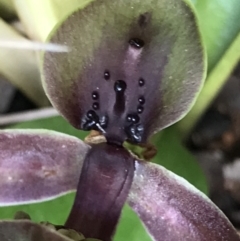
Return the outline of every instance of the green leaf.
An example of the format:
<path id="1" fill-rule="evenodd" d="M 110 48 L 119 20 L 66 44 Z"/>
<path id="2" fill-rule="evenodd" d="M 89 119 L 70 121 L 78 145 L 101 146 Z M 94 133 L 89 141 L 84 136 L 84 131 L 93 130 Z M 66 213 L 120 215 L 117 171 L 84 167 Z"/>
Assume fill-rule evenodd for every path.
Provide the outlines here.
<path id="1" fill-rule="evenodd" d="M 71 0 L 69 3 L 69 0 L 63 0 L 59 1 L 53 0 L 43 0 L 39 1 L 25 0 L 13 0 L 16 10 L 21 21 L 24 26 L 29 37 L 32 39 L 40 41 L 45 41 L 48 35 L 53 28 L 58 22 L 60 20 L 74 10 L 75 10 L 89 2 L 91 0 Z M 4 1 L 10 1 L 6 0 Z"/>
<path id="2" fill-rule="evenodd" d="M 78 130 L 74 128 L 64 119 L 60 116 L 56 116 L 58 117 L 53 117 L 44 119 L 40 119 L 32 121 L 29 121 L 17 124 L 12 126 L 11 128 L 18 129 L 40 129 L 38 128 L 52 130 L 60 132 L 77 137 L 80 139 L 85 140 L 83 139 L 87 136 L 88 132 L 84 131 Z"/>
<path id="3" fill-rule="evenodd" d="M 203 36 L 204 42 L 206 44 L 208 57 L 208 70 L 211 71 L 218 61 L 222 56 L 226 50 L 240 31 L 240 0 L 191 0 L 194 4 L 199 17 L 199 22 L 201 31 Z"/>
<path id="4" fill-rule="evenodd" d="M 29 44 L 29 40 L 21 35 L 14 29 L 0 18 L 0 74 L 2 75 L 21 91 L 31 100 L 39 106 L 46 106 L 50 104 L 46 96 L 42 87 L 39 69 L 35 52 L 28 50 L 24 49 L 6 48 L 9 42 L 12 46 L 14 42 L 25 46 Z"/>
<path id="5" fill-rule="evenodd" d="M 171 171 L 184 178 L 204 193 L 208 193 L 207 182 L 202 170 L 201 169 L 196 160 L 193 156 L 181 143 L 181 139 L 180 139 L 177 131 L 175 127 L 171 127 L 158 134 L 156 134 L 153 138 L 152 142 L 154 143 L 158 150 L 157 154 L 152 161 L 163 166 L 167 169 Z"/>
<path id="6" fill-rule="evenodd" d="M 8 207 L 0 207 L 0 219 L 13 219 L 14 216 L 17 211 L 23 211 L 29 214 L 32 220 L 35 222 L 47 221 L 51 223 L 59 225 L 63 225 L 65 222 L 72 206 L 75 194 L 71 192 L 71 194 L 66 195 L 57 199 L 41 203 L 39 203 L 28 205 L 23 205 Z"/>
<path id="7" fill-rule="evenodd" d="M 15 213 L 20 210 L 30 214 L 32 220 L 36 222 L 47 221 L 51 223 L 60 225 L 65 223 L 66 220 L 72 206 L 74 199 L 75 194 L 71 193 L 63 197 L 61 197 L 55 200 L 49 201 L 42 203 L 34 204 L 0 208 L 0 219 L 12 219 Z M 151 239 L 148 235 L 136 214 L 128 205 L 125 205 L 122 212 L 122 216 L 119 223 L 114 239 L 114 241 L 121 241 L 126 240 L 137 241 L 141 240 L 142 241 L 151 241 Z"/>
<path id="8" fill-rule="evenodd" d="M 13 0 L 0 0 L 0 17 L 1 17 L 7 20 L 9 19 L 9 20 L 14 18 L 15 16 L 16 18 L 16 15 L 13 2 L 11 1 Z"/>
<path id="9" fill-rule="evenodd" d="M 115 236 L 114 237 L 114 241 L 122 241 L 126 240 L 137 241 L 141 240 L 142 241 L 152 241 L 142 224 L 136 213 L 127 205 L 125 205 L 122 211 L 122 216 L 118 225 Z"/>
<path id="10" fill-rule="evenodd" d="M 240 61 L 240 33 L 239 33 L 227 50 L 212 70 L 209 74 L 206 81 L 204 86 L 200 93 L 200 94 L 194 106 L 186 116 L 185 118 L 180 121 L 177 125 L 181 133 L 181 136 L 184 138 L 188 137 L 189 134 L 200 118 L 210 105 L 217 95 L 221 90 L 231 74 L 235 67 Z"/>
<path id="11" fill-rule="evenodd" d="M 29 221 L 22 220 L 20 221 L 0 221 L 0 227 L 1 241 L 50 241 L 48 240 L 55 241 L 71 241 L 71 239 L 67 238 L 68 237 L 62 235 L 56 231 L 52 230 L 49 228 L 45 226 L 33 223 Z"/>

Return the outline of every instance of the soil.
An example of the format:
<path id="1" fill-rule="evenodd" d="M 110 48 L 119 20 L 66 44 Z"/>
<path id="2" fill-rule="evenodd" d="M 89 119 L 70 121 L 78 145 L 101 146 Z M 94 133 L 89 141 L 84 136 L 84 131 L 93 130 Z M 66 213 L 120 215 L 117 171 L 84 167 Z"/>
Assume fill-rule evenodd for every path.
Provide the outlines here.
<path id="1" fill-rule="evenodd" d="M 195 128 L 191 134 L 186 144 L 190 151 L 196 156 L 206 175 L 210 191 L 210 198 L 220 207 L 236 228 L 240 229 L 240 64 L 239 64 L 219 94 Z"/>

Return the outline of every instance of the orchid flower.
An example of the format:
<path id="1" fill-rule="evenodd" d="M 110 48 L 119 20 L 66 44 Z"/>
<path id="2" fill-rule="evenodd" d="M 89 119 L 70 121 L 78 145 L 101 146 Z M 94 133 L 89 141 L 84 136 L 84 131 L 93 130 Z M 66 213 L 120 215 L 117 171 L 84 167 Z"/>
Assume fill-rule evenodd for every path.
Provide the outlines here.
<path id="1" fill-rule="evenodd" d="M 109 241 L 113 239 L 123 206 L 126 202 L 138 215 L 152 240 L 159 241 L 239 241 L 240 239 L 232 225 L 220 210 L 203 194 L 185 180 L 159 165 L 142 160 L 123 146 L 126 141 L 134 145 L 147 145 L 151 136 L 182 118 L 190 109 L 200 90 L 205 76 L 205 56 L 195 14 L 191 6 L 182 0 L 93 0 L 64 19 L 52 32 L 49 37 L 49 42 L 65 46 L 71 50 L 66 52 L 44 52 L 42 64 L 42 77 L 45 91 L 52 104 L 75 128 L 92 132 L 85 142 L 71 136 L 52 131 L 40 130 L 0 130 L 0 205 L 5 206 L 38 202 L 43 202 L 76 190 L 76 197 L 68 218 L 64 226 L 82 233 L 86 237 Z M 32 241 L 41 240 L 66 241 L 70 239 L 31 221 L 1 221 L 0 226 L 1 240 L 21 240 Z"/>

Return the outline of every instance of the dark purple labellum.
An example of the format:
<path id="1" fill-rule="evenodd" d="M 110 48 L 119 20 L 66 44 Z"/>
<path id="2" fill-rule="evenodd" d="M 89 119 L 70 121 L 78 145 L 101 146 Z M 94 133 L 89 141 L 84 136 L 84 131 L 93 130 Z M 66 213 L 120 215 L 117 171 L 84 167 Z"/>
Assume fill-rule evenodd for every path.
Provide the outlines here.
<path id="1" fill-rule="evenodd" d="M 151 135 L 177 121 L 189 108 L 201 86 L 204 66 L 202 46 L 197 28 L 194 22 L 194 14 L 182 0 L 160 1 L 155 1 L 151 3 L 144 1 L 139 5 L 138 1 L 117 1 L 105 0 L 103 1 L 92 1 L 86 6 L 69 17 L 55 32 L 50 41 L 68 46 L 75 50 L 64 53 L 45 53 L 44 57 L 43 74 L 45 78 L 45 89 L 53 104 L 60 112 L 75 128 L 86 130 L 98 130 L 104 135 L 109 143 L 122 145 L 124 141 L 129 141 L 135 144 L 146 143 Z M 139 121 L 129 122 L 127 116 L 132 113 L 141 114 Z M 95 118 L 88 117 L 87 113 L 91 110 L 96 112 Z M 107 12 L 106 16 L 100 13 Z M 97 41 L 88 41 L 94 38 Z M 107 20 L 108 26 L 104 26 Z"/>
<path id="2" fill-rule="evenodd" d="M 104 241 L 110 241 L 113 234 L 121 212 L 121 210 L 126 200 L 132 183 L 134 171 L 134 158 L 122 147 L 101 143 L 103 144 L 93 145 L 91 150 L 87 155 L 84 162 L 77 190 L 75 201 L 69 217 L 65 226 L 83 233 L 87 237 L 100 239 Z"/>

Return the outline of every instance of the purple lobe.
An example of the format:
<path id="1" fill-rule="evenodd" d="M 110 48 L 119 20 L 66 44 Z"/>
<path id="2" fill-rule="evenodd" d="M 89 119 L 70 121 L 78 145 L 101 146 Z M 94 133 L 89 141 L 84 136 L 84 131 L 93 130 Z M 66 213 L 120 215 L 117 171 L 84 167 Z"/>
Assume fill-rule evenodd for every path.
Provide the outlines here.
<path id="1" fill-rule="evenodd" d="M 77 138 L 52 131 L 42 130 L 0 130 L 0 206 L 14 205 L 19 204 L 38 202 L 55 198 L 68 192 L 76 189 L 84 158 L 90 147 Z"/>
<path id="2" fill-rule="evenodd" d="M 203 194 L 185 180 L 162 167 L 158 165 L 136 160 L 136 169 L 134 179 L 128 199 L 128 203 L 139 216 L 153 240 L 158 241 L 221 241 L 240 241 L 239 237 L 231 224 L 221 211 Z"/>

